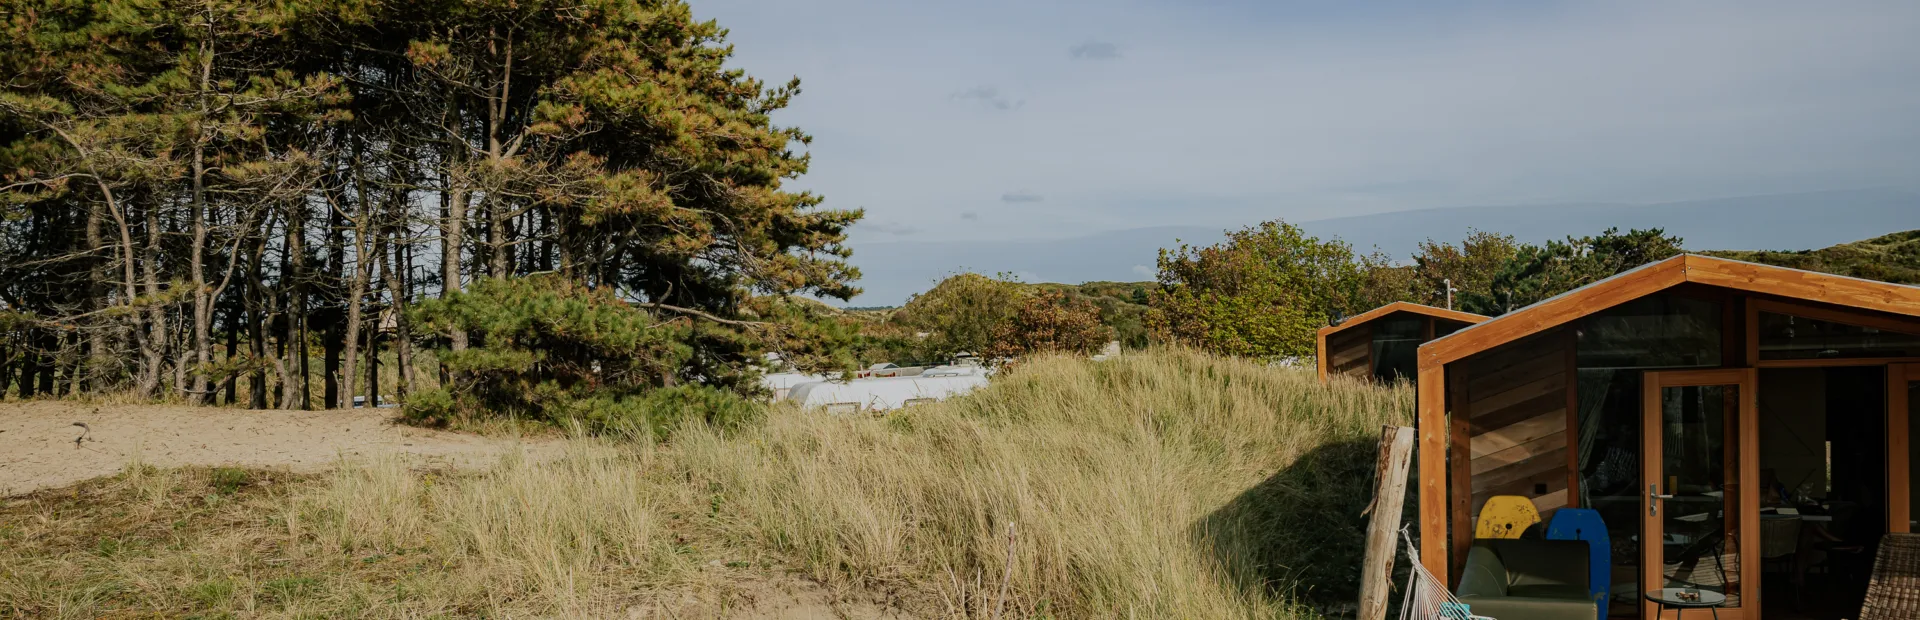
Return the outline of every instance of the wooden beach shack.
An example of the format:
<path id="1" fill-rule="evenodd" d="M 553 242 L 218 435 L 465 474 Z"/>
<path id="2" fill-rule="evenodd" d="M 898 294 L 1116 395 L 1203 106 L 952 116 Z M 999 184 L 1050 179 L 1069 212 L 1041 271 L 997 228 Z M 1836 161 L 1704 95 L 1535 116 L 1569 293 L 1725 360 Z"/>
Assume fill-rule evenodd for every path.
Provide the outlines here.
<path id="1" fill-rule="evenodd" d="M 1685 586 L 1723 592 L 1729 599 L 1718 618 L 1839 618 L 1808 609 L 1846 609 L 1847 601 L 1788 606 L 1786 597 L 1768 598 L 1799 584 L 1792 597 L 1845 597 L 1865 587 L 1865 575 L 1848 569 L 1886 533 L 1912 530 L 1917 507 L 1914 409 L 1920 391 L 1920 288 L 1687 254 L 1635 269 L 1427 342 L 1418 349 L 1419 498 L 1422 560 L 1435 575 L 1454 584 L 1471 541 L 1479 507 L 1492 495 L 1524 495 L 1543 512 L 1581 506 L 1601 513 L 1613 542 L 1611 617 L 1666 618 L 1640 597 L 1646 589 Z"/>
<path id="2" fill-rule="evenodd" d="M 1395 302 L 1363 313 L 1318 330 L 1316 360 L 1321 381 L 1326 381 L 1329 376 L 1340 375 L 1384 381 L 1415 378 L 1417 347 L 1421 344 L 1488 319 L 1482 315 L 1405 302 Z"/>

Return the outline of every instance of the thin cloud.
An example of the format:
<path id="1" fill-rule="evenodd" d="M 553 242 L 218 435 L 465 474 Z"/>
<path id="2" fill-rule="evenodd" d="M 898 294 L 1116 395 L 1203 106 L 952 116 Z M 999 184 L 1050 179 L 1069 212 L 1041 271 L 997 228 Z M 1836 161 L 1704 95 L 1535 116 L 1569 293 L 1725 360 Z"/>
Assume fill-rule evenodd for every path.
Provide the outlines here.
<path id="1" fill-rule="evenodd" d="M 949 99 L 960 101 L 974 101 L 985 107 L 1003 111 L 1016 109 L 1024 105 L 1024 100 L 1014 100 L 1002 95 L 996 87 L 988 85 L 982 85 L 952 94 Z"/>
<path id="2" fill-rule="evenodd" d="M 860 222 L 859 228 L 896 236 L 912 235 L 920 232 L 920 228 L 909 225 L 895 222 Z"/>
<path id="3" fill-rule="evenodd" d="M 1044 196 L 1028 191 L 1021 190 L 1005 193 L 1001 197 L 1001 201 L 1007 203 L 1035 203 L 1044 201 Z"/>
<path id="4" fill-rule="evenodd" d="M 1114 43 L 1102 41 L 1089 41 L 1070 47 L 1069 52 L 1070 58 L 1086 60 L 1112 60 L 1120 57 L 1119 47 Z"/>
<path id="5" fill-rule="evenodd" d="M 980 219 L 979 213 L 970 211 L 960 213 L 960 218 L 969 221 L 976 221 Z"/>

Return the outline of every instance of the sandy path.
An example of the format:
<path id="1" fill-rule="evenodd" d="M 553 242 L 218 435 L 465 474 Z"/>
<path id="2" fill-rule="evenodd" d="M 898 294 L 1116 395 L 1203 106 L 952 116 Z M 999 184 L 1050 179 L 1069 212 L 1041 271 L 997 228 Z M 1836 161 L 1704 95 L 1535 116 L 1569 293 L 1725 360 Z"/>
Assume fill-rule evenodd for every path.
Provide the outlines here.
<path id="1" fill-rule="evenodd" d="M 536 455 L 560 453 L 559 440 L 516 440 L 418 428 L 391 423 L 396 410 L 265 411 L 167 406 L 98 406 L 48 401 L 0 404 L 0 497 L 65 485 L 118 472 L 135 457 L 155 466 L 236 466 L 282 468 L 301 472 L 325 469 L 342 456 L 369 456 L 398 453 L 416 456 L 431 464 L 459 467 L 484 466 L 514 446 L 524 446 Z M 85 422 L 91 429 L 78 447 L 74 440 L 84 431 L 73 423 Z"/>

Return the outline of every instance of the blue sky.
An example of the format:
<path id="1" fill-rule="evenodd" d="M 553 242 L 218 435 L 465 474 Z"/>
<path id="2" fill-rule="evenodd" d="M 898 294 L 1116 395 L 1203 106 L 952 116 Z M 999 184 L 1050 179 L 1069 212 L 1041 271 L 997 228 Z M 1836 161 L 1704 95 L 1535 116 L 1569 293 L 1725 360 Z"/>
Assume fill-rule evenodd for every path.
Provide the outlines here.
<path id="1" fill-rule="evenodd" d="M 731 28 L 737 66 L 771 81 L 802 77 L 804 94 L 775 120 L 813 133 L 813 170 L 795 186 L 824 194 L 829 205 L 869 210 L 852 242 L 1039 239 L 1149 226 L 1240 226 L 1271 218 L 1302 220 L 1432 207 L 1534 203 L 1643 202 L 1913 184 L 1920 166 L 1920 1 L 1415 2 L 1044 1 L 692 0 L 695 14 Z"/>

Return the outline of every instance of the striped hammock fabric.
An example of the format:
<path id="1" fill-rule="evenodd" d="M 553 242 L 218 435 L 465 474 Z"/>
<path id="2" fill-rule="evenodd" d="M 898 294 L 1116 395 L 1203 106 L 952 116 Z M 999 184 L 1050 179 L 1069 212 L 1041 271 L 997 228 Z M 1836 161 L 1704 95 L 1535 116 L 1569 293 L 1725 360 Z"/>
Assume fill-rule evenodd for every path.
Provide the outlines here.
<path id="1" fill-rule="evenodd" d="M 1489 617 L 1472 615 L 1468 606 L 1454 597 L 1443 583 L 1426 570 L 1420 560 L 1417 548 L 1407 529 L 1403 527 L 1401 534 L 1411 566 L 1399 617 L 1400 620 L 1496 620 Z"/>

